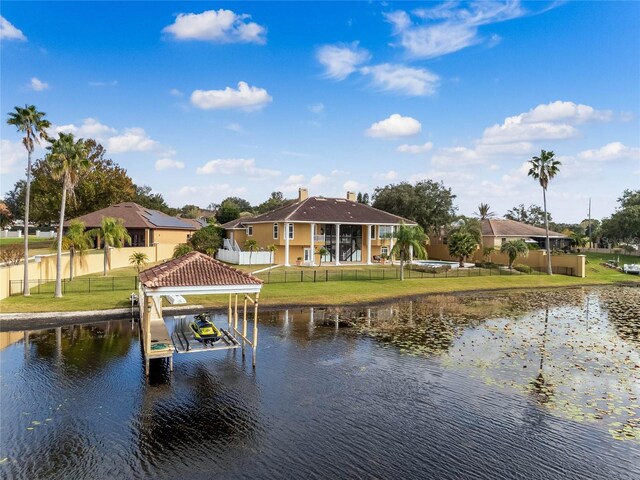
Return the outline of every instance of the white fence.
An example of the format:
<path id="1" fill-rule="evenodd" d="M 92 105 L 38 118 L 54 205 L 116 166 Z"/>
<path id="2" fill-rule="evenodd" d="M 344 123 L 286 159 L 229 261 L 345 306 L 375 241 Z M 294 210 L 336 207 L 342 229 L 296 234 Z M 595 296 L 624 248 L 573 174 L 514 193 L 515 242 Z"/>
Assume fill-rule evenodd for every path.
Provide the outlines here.
<path id="1" fill-rule="evenodd" d="M 0 231 L 0 238 L 22 238 L 23 236 L 23 232 L 21 231 L 15 231 L 4 230 Z"/>
<path id="2" fill-rule="evenodd" d="M 240 265 L 246 265 L 253 264 L 251 265 L 272 264 L 273 262 L 273 253 L 264 251 L 254 252 L 238 251 L 221 249 L 216 252 L 216 258 L 221 261 L 228 263 Z"/>

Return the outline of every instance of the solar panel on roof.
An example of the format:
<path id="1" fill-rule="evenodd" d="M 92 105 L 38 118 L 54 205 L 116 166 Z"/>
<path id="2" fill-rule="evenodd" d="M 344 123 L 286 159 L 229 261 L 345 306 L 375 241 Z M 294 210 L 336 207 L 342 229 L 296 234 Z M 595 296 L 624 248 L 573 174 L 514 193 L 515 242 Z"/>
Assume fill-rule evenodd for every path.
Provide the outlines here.
<path id="1" fill-rule="evenodd" d="M 174 228 L 186 228 L 193 229 L 192 225 L 178 218 L 169 216 L 160 212 L 151 210 L 145 210 L 144 216 L 148 221 L 157 227 Z"/>

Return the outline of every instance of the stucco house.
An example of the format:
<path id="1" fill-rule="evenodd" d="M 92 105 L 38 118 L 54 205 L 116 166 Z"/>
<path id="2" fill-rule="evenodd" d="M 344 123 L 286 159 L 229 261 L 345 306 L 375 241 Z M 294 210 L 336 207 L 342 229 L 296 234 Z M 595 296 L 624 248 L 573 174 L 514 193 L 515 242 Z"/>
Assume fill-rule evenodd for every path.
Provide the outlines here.
<path id="1" fill-rule="evenodd" d="M 414 222 L 358 202 L 354 193 L 347 192 L 347 198 L 327 198 L 319 196 L 308 197 L 308 189 L 300 188 L 297 202 L 260 215 L 241 218 L 222 225 L 225 230 L 224 248 L 217 253 L 217 259 L 233 263 L 239 263 L 237 254 L 245 249 L 246 240 L 253 239 L 260 250 L 268 250 L 269 245 L 275 245 L 276 249 L 272 263 L 288 265 L 298 263 L 310 266 L 316 265 L 320 261 L 319 250 L 323 246 L 327 253 L 322 257 L 322 262 L 337 265 L 360 263 L 370 264 L 379 259 L 381 255 L 390 253 L 393 246 L 392 234 L 399 224 L 416 225 Z"/>
<path id="2" fill-rule="evenodd" d="M 159 211 L 145 208 L 133 202 L 122 202 L 73 219 L 83 221 L 87 230 L 100 227 L 103 217 L 110 217 L 122 219 L 131 237 L 131 244 L 127 246 L 140 247 L 151 246 L 155 243 L 172 244 L 186 243 L 187 239 L 196 231 L 204 226 L 197 221 L 173 217 Z M 64 221 L 64 226 L 68 227 L 71 220 Z"/>
<path id="3" fill-rule="evenodd" d="M 482 242 L 484 247 L 492 247 L 499 249 L 504 242 L 512 240 L 521 239 L 530 244 L 536 244 L 541 248 L 546 248 L 546 238 L 545 229 L 531 225 L 503 218 L 497 219 L 485 219 L 482 223 Z M 560 250 L 570 245 L 570 239 L 566 235 L 549 230 L 549 234 L 550 246 L 552 250 Z"/>

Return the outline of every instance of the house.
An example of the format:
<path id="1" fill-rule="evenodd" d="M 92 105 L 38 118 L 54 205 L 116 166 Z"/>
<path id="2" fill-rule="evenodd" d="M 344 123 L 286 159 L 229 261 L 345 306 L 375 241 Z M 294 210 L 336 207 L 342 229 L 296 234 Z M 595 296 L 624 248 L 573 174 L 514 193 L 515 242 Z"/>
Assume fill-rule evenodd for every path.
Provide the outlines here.
<path id="1" fill-rule="evenodd" d="M 327 198 L 319 196 L 308 197 L 308 189 L 301 188 L 296 202 L 260 215 L 240 218 L 222 225 L 225 230 L 224 248 L 218 251 L 217 258 L 224 261 L 234 263 L 245 263 L 238 259 L 248 239 L 255 241 L 259 250 L 267 250 L 270 245 L 275 245 L 274 257 L 271 262 L 288 266 L 295 263 L 313 266 L 320 261 L 337 265 L 359 263 L 370 264 L 384 254 L 388 255 L 393 247 L 392 235 L 396 227 L 401 224 L 416 225 L 414 222 L 357 202 L 354 192 L 347 192 L 347 198 Z M 321 260 L 318 251 L 322 247 L 326 250 Z M 269 263 L 257 259 L 255 263 Z"/>
<path id="2" fill-rule="evenodd" d="M 484 247 L 492 247 L 499 249 L 504 242 L 512 240 L 521 239 L 530 244 L 535 244 L 542 248 L 546 248 L 546 233 L 544 228 L 542 228 L 508 219 L 492 219 L 485 219 L 482 223 L 482 242 Z M 569 237 L 557 232 L 549 231 L 550 248 L 553 250 L 560 250 L 570 246 L 571 242 Z"/>
<path id="3" fill-rule="evenodd" d="M 173 217 L 159 211 L 145 208 L 133 202 L 122 202 L 73 219 L 82 221 L 87 229 L 100 228 L 103 217 L 112 217 L 122 220 L 131 238 L 131 246 L 136 247 L 150 246 L 156 243 L 171 244 L 186 243 L 187 239 L 196 231 L 202 228 L 202 224 L 194 220 L 181 219 Z M 67 220 L 63 225 L 67 228 L 72 220 Z"/>

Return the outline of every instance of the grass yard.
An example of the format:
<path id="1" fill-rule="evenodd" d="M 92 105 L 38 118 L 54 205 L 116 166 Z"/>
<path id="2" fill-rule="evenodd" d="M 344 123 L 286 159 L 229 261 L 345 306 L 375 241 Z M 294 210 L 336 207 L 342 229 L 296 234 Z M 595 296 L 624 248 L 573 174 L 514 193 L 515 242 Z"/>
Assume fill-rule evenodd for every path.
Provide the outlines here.
<path id="1" fill-rule="evenodd" d="M 381 280 L 369 280 L 367 274 L 363 274 L 366 280 L 333 281 L 316 283 L 312 281 L 268 284 L 263 287 L 260 302 L 262 306 L 313 305 L 341 305 L 377 302 L 395 298 L 434 294 L 484 290 L 573 287 L 587 285 L 605 285 L 620 282 L 635 282 L 640 286 L 640 277 L 626 274 L 600 265 L 619 256 L 612 254 L 588 254 L 587 255 L 587 278 L 581 278 L 558 275 L 549 276 L 536 274 L 528 275 L 474 276 L 469 277 L 408 278 L 403 282 L 395 279 Z M 110 271 L 106 278 L 99 273 L 76 278 L 79 282 L 91 280 L 97 286 L 101 282 L 106 282 L 104 288 L 90 293 L 69 292 L 62 299 L 53 299 L 51 294 L 33 295 L 29 297 L 15 296 L 2 300 L 0 308 L 1 312 L 35 312 L 96 310 L 129 307 L 129 295 L 133 290 L 132 278 L 137 272 L 133 266 Z M 222 296 L 187 296 L 188 303 L 212 308 L 227 306 L 228 297 Z M 393 271 L 397 266 L 374 266 L 342 267 L 348 270 L 369 271 Z M 313 269 L 302 267 L 290 267 L 285 270 L 295 278 L 303 271 L 306 278 Z M 638 257 L 619 255 L 621 263 L 638 263 Z M 259 269 L 255 265 L 249 270 L 246 265 L 241 269 L 252 271 Z M 327 267 L 335 274 L 341 267 Z M 111 291 L 109 281 L 116 285 L 116 291 Z M 324 264 L 319 270 L 324 274 L 325 268 Z M 280 268 L 273 271 L 284 271 Z M 125 283 L 120 287 L 119 282 Z"/>

